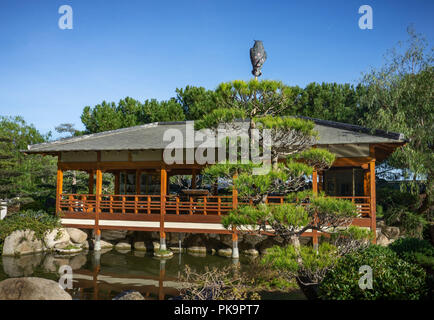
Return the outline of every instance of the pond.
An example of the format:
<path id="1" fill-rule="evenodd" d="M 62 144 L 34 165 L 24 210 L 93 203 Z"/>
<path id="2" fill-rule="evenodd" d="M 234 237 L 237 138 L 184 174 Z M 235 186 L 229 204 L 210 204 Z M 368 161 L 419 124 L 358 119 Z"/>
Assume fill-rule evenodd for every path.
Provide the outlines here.
<path id="1" fill-rule="evenodd" d="M 178 296 L 181 283 L 178 279 L 185 266 L 188 265 L 199 272 L 204 270 L 206 266 L 210 267 L 222 267 L 234 263 L 232 259 L 213 255 L 199 256 L 194 256 L 186 253 L 176 254 L 169 260 L 159 260 L 153 257 L 151 253 L 132 251 L 122 253 L 115 250 L 103 250 L 99 253 L 88 251 L 71 256 L 59 255 L 51 253 L 45 253 L 15 257 L 2 256 L 0 260 L 0 281 L 14 277 L 39 277 L 58 281 L 60 277 L 58 271 L 61 265 L 69 265 L 73 270 L 73 289 L 66 289 L 74 299 L 87 300 L 110 300 L 123 291 L 128 290 L 135 290 L 139 292 L 147 299 L 168 299 Z M 261 292 L 262 299 L 305 299 L 301 291 L 295 290 L 288 293 L 274 292 Z M 248 258 L 242 258 L 239 262 L 242 268 L 246 268 L 250 264 Z"/>

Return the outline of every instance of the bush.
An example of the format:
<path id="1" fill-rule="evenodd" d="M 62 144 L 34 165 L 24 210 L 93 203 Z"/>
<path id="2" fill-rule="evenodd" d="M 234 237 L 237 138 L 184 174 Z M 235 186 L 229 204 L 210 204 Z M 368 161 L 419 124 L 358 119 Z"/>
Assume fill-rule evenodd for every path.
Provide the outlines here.
<path id="1" fill-rule="evenodd" d="M 335 264 L 338 258 L 338 251 L 336 247 L 328 243 L 325 242 L 320 244 L 320 245 L 317 251 L 311 246 L 301 246 L 298 250 L 292 245 L 284 247 L 275 246 L 267 250 L 267 252 L 262 259 L 262 263 L 268 265 L 272 268 L 288 274 L 290 277 L 295 276 L 312 284 L 320 282 L 327 271 L 329 269 Z"/>
<path id="2" fill-rule="evenodd" d="M 365 249 L 357 251 L 349 254 L 340 259 L 334 268 L 327 273 L 319 288 L 319 294 L 322 299 L 343 300 L 414 300 L 425 298 L 427 293 L 426 282 L 426 273 L 420 266 L 413 264 L 399 258 L 395 252 L 388 248 L 382 247 L 376 245 L 372 245 Z M 371 267 L 373 272 L 373 288 L 362 290 L 359 286 L 359 280 L 361 276 L 359 269 L 362 265 L 367 265 Z"/>
<path id="3" fill-rule="evenodd" d="M 8 235 L 17 230 L 22 230 L 29 229 L 35 231 L 35 237 L 41 240 L 46 232 L 55 228 L 60 227 L 60 221 L 58 217 L 49 214 L 43 211 L 35 211 L 29 210 L 17 213 L 4 219 L 5 220 L 0 220 L 0 251 L 2 251 L 4 241 Z"/>
<path id="4" fill-rule="evenodd" d="M 434 269 L 434 248 L 428 241 L 415 238 L 399 238 L 388 247 L 392 250 L 401 258 L 410 263 L 418 264 L 425 268 L 432 270 Z"/>

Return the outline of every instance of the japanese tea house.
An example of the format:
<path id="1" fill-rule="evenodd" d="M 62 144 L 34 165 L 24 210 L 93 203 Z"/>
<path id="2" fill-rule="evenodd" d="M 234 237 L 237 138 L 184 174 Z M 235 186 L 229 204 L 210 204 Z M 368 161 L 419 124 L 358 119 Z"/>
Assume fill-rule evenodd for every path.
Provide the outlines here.
<path id="1" fill-rule="evenodd" d="M 26 153 L 58 156 L 56 213 L 60 214 L 63 226 L 94 229 L 98 235 L 101 229 L 122 229 L 144 231 L 159 231 L 161 237 L 165 238 L 165 232 L 216 233 L 234 233 L 222 226 L 220 218 L 239 204 L 236 189 L 230 194 L 221 195 L 217 194 L 201 195 L 174 193 L 168 182 L 171 175 L 192 175 L 191 189 L 196 189 L 195 178 L 205 166 L 196 163 L 167 165 L 163 160 L 163 150 L 170 142 L 163 142 L 163 134 L 168 129 L 176 129 L 185 134 L 187 122 L 165 122 L 148 124 L 94 134 L 85 135 L 42 144 L 29 145 Z M 315 119 L 309 119 L 315 122 L 315 129 L 319 135 L 317 146 L 327 149 L 336 154 L 337 158 L 332 167 L 324 172 L 312 172 L 312 191 L 324 191 L 326 195 L 350 200 L 356 203 L 359 213 L 353 224 L 376 230 L 376 207 L 375 164 L 383 160 L 395 150 L 406 142 L 402 134 L 369 129 L 359 126 Z M 89 175 L 87 194 L 64 194 L 63 189 L 63 173 L 67 170 L 77 170 L 86 171 Z M 104 195 L 102 187 L 102 173 L 112 173 L 115 178 L 114 193 Z M 284 196 L 268 196 L 268 202 L 278 204 L 286 201 Z M 313 238 L 314 245 L 318 240 L 318 233 L 314 230 L 303 234 Z M 185 153 L 195 152 L 193 149 L 185 149 Z"/>

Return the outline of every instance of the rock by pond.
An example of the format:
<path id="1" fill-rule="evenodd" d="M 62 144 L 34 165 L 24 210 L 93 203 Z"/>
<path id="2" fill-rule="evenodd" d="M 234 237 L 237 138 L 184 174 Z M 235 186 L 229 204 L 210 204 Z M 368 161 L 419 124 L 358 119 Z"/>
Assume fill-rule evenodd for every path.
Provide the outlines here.
<path id="1" fill-rule="evenodd" d="M 72 300 L 71 294 L 69 294 L 59 286 L 58 282 L 42 278 L 30 277 L 25 278 L 10 278 L 0 282 L 0 300 Z"/>
<path id="2" fill-rule="evenodd" d="M 31 230 L 16 230 L 6 237 L 3 246 L 3 250 L 2 254 L 6 256 L 22 255 L 35 253 L 42 252 L 44 249 L 43 242 L 35 237 L 35 232 Z"/>

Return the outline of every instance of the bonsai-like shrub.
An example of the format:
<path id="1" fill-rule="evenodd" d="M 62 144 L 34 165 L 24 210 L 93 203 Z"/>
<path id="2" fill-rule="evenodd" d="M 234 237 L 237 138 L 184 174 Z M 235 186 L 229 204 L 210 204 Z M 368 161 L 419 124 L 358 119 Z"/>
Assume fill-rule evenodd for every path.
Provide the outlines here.
<path id="1" fill-rule="evenodd" d="M 344 300 L 415 300 L 425 298 L 427 292 L 426 287 L 426 273 L 420 266 L 410 263 L 398 257 L 396 253 L 388 248 L 372 245 L 365 249 L 356 251 L 345 256 L 339 260 L 334 268 L 327 273 L 319 287 L 319 294 L 322 299 Z M 362 276 L 359 272 L 359 267 L 366 265 L 372 268 L 372 289 L 367 288 L 362 290 L 359 286 L 359 281 Z"/>
<path id="2" fill-rule="evenodd" d="M 264 256 L 261 261 L 272 268 L 289 275 L 289 278 L 294 277 L 298 277 L 300 281 L 308 280 L 308 284 L 316 284 L 320 282 L 327 271 L 334 266 L 338 258 L 338 249 L 334 246 L 326 242 L 322 242 L 317 250 L 310 246 L 302 246 L 298 249 L 291 245 L 285 247 L 275 246 L 267 250 L 267 252 Z"/>

